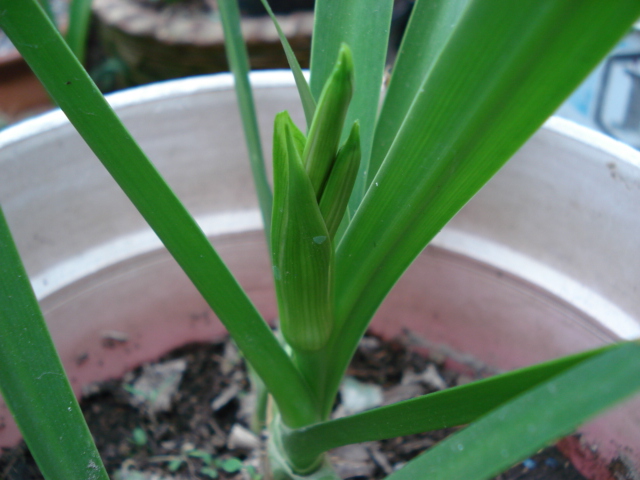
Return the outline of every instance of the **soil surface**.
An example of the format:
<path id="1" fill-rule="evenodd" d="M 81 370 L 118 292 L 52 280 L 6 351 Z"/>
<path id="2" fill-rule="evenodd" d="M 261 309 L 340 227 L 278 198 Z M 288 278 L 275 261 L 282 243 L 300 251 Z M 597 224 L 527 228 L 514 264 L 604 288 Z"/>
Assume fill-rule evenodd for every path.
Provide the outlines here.
<path id="1" fill-rule="evenodd" d="M 250 405 L 253 399 L 243 363 L 231 342 L 212 344 L 193 344 L 172 352 L 155 364 L 142 367 L 123 378 L 91 387 L 82 403 L 83 411 L 109 473 L 113 479 L 127 480 L 240 479 L 260 480 L 261 451 L 259 439 L 248 430 Z M 349 379 L 340 391 L 344 401 L 337 406 L 336 416 L 374 404 L 385 404 L 470 381 L 469 377 L 444 369 L 442 362 L 426 359 L 408 348 L 401 341 L 385 342 L 374 336 L 367 336 L 362 342 L 348 372 Z M 342 477 L 353 479 L 381 479 L 456 429 L 446 430 L 341 448 L 330 453 Z M 555 447 L 549 447 L 495 478 L 502 480 L 585 480 Z M 0 456 L 0 478 L 8 480 L 33 480 L 42 478 L 24 444 Z"/>

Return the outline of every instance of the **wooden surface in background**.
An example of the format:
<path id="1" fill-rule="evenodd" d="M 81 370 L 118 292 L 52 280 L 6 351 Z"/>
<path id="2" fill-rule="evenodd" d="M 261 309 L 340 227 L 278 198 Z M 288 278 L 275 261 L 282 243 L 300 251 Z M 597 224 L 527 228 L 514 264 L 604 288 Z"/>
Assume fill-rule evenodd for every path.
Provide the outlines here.
<path id="1" fill-rule="evenodd" d="M 0 65 L 0 114 L 6 122 L 12 123 L 34 114 L 41 113 L 53 107 L 53 105 L 44 89 L 38 80 L 21 58 L 16 59 Z"/>

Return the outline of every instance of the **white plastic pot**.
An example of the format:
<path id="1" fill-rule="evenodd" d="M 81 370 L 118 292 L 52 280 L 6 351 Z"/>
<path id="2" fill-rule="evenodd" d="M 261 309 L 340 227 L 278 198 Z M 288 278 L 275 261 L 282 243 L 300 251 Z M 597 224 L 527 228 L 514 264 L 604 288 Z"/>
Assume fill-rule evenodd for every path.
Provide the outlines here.
<path id="1" fill-rule="evenodd" d="M 636 245 L 640 236 L 640 155 L 635 150 L 564 120 L 552 118 L 434 240 L 394 289 L 374 320 L 376 330 L 392 337 L 407 328 L 433 345 L 445 345 L 499 369 L 510 369 L 617 340 L 640 337 L 640 256 Z M 211 339 L 223 333 L 221 325 L 60 111 L 55 111 L 0 132 L 0 199 L 71 380 L 78 393 L 87 382 L 116 376 L 187 341 Z M 198 221 L 265 317 L 272 320 L 276 313 L 268 258 L 251 181 L 231 77 L 225 74 L 162 83 L 110 95 L 110 101 L 132 133 Z M 637 399 L 583 428 L 584 438 L 605 462 L 620 456 L 627 465 L 640 467 L 640 403 Z M 277 71 L 252 75 L 265 152 L 269 152 L 274 113 L 287 109 L 301 126 L 303 117 L 291 74 Z M 0 408 L 0 446 L 11 445 L 20 438 L 3 404 Z"/>

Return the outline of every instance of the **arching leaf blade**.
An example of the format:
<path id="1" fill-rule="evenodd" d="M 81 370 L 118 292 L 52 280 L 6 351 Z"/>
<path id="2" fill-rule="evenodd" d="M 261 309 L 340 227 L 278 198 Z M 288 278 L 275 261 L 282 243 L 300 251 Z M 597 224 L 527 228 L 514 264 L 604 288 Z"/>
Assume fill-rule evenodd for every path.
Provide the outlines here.
<path id="1" fill-rule="evenodd" d="M 293 50 L 290 45 L 288 40 L 283 32 L 277 19 L 267 0 L 261 0 L 262 3 L 273 22 L 276 29 L 295 80 L 296 85 L 301 101 L 308 129 L 310 126 L 315 112 L 316 104 L 307 81 L 304 75 Z"/>
<path id="2" fill-rule="evenodd" d="M 573 431 L 581 424 L 603 410 L 625 399 L 640 389 L 640 346 L 636 342 L 621 345 L 592 358 L 538 386 L 495 410 L 460 432 L 448 438 L 410 462 L 402 469 L 388 476 L 387 480 L 412 480 L 416 479 L 445 480 L 459 479 L 472 480 L 484 480 L 490 478 L 555 440 Z"/>
<path id="3" fill-rule="evenodd" d="M 367 188 L 379 169 L 412 103 L 429 71 L 437 62 L 438 58 L 455 29 L 456 24 L 461 18 L 470 0 L 417 0 L 413 6 L 411 16 L 392 70 L 390 82 L 385 94 L 384 102 L 375 129 L 370 163 L 367 173 Z"/>
<path id="4" fill-rule="evenodd" d="M 81 63 L 85 63 L 86 50 L 88 39 L 89 25 L 91 17 L 91 0 L 71 0 L 69 7 L 69 23 L 65 38 L 69 46 Z"/>
<path id="5" fill-rule="evenodd" d="M 66 480 L 70 478 L 92 478 L 98 480 L 109 480 L 107 474 L 53 343 L 3 214 L 0 208 L 0 333 L 0 390 L 21 431 L 40 470 L 47 480 Z"/>
<path id="6" fill-rule="evenodd" d="M 375 311 L 402 273 L 435 235 L 535 131 L 626 31 L 640 13 L 640 4 L 631 0 L 618 0 L 604 4 L 596 0 L 577 3 L 524 1 L 515 3 L 502 0 L 479 0 L 468 7 L 435 67 L 430 71 L 394 143 L 336 252 L 337 323 L 342 326 L 334 338 L 330 383 L 336 392 L 340 377 Z M 475 58 L 471 65 L 464 58 Z M 541 81 L 552 76 L 554 81 Z"/>
<path id="7" fill-rule="evenodd" d="M 269 225 L 271 224 L 272 196 L 271 188 L 268 182 L 252 91 L 249 81 L 249 61 L 245 43 L 242 36 L 239 9 L 237 0 L 218 0 L 218 6 L 225 39 L 225 49 L 230 69 L 234 76 L 236 93 L 244 131 L 250 164 L 264 225 L 264 233 L 269 244 Z"/>
<path id="8" fill-rule="evenodd" d="M 404 401 L 292 431 L 285 438 L 285 445 L 297 455 L 305 453 L 312 458 L 319 453 L 348 444 L 380 440 L 467 424 L 531 388 L 580 363 L 616 346 L 609 346 L 580 353 L 481 380 L 468 384 L 424 395 Z"/>

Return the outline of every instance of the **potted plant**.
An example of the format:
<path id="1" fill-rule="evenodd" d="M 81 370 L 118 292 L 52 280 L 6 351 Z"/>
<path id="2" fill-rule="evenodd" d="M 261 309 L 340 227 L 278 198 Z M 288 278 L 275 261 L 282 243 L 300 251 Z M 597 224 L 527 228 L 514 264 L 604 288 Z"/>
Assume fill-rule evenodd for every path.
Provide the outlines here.
<path id="1" fill-rule="evenodd" d="M 377 127 L 381 133 L 373 134 L 383 53 L 371 45 L 384 45 L 384 41 L 357 33 L 373 31 L 361 18 L 385 23 L 385 16 L 337 15 L 327 4 L 318 4 L 315 42 L 324 46 L 315 69 L 312 61 L 311 96 L 297 76 L 310 128 L 307 138 L 283 115 L 276 125 L 276 203 L 271 244 L 276 283 L 298 268 L 301 281 L 277 287 L 285 339 L 293 349 L 292 357 L 285 352 L 239 289 L 204 237 L 130 140 L 101 101 L 61 42 L 55 43 L 37 6 L 6 1 L 3 28 L 26 48 L 22 51 L 74 123 L 149 222 L 219 316 L 268 387 L 281 415 L 271 424 L 274 459 L 282 458 L 277 470 L 285 477 L 333 475 L 321 458 L 323 449 L 362 438 L 338 439 L 342 423 L 324 422 L 344 366 L 371 316 L 402 271 L 444 224 L 525 140 L 633 20 L 639 11 L 630 2 L 606 8 L 594 2 L 566 10 L 556 4 L 542 10 L 532 3 L 530 9 L 480 2 L 461 5 L 427 5 L 416 9 L 394 75 Z M 636 387 L 637 346 L 633 343 L 572 356 L 465 387 L 348 419 L 352 426 L 363 426 L 364 438 L 398 435 L 422 428 L 480 420 L 390 477 L 420 478 L 419 470 L 437 469 L 442 478 L 486 478 L 551 439 L 567 431 L 605 405 L 630 393 Z M 72 422 L 74 446 L 43 440 L 60 438 L 55 426 L 43 428 L 29 408 L 43 377 L 55 384 L 58 376 L 42 323 L 27 330 L 37 336 L 42 354 L 30 360 L 41 364 L 15 362 L 33 340 L 14 327 L 2 355 L 17 368 L 3 370 L 3 392 L 45 474 L 55 478 L 56 472 L 99 472 L 99 461 L 89 447 L 81 422 Z M 19 308 L 31 308 L 28 317 L 37 317 L 35 304 L 19 286 L 22 273 L 3 284 L 6 313 L 24 317 Z M 334 191 L 331 176 L 342 169 L 332 166 L 345 114 L 350 133 L 338 159 L 367 158 L 374 153 L 361 175 L 350 174 L 354 159 L 345 161 L 346 169 Z M 344 232 L 336 225 L 352 181 L 356 181 L 351 200 L 355 214 Z M 67 388 L 58 405 L 50 401 L 38 405 L 41 420 L 47 407 L 78 416 Z M 439 406 L 466 404 L 435 422 L 419 412 L 437 413 Z M 576 42 L 568 42 L 587 20 L 603 23 Z M 19 262 L 5 234 L 6 265 L 19 270 Z M 475 51 L 484 60 L 464 67 L 456 55 Z M 503 448 L 470 441 L 477 435 L 489 432 Z M 354 68 L 348 50 L 343 48 L 337 67 L 332 67 L 341 40 L 351 41 Z M 266 183 L 256 161 L 259 196 L 269 199 Z M 346 114 L 354 69 L 357 88 L 351 113 Z M 541 84 L 535 74 L 553 73 L 553 88 Z M 356 19 L 345 39 L 332 34 L 331 28 L 341 29 Z M 297 156 L 310 159 L 304 165 L 322 180 L 309 180 Z M 532 55 L 541 44 L 549 46 L 549 54 L 532 61 Z M 562 18 L 565 30 L 554 37 L 548 32 Z M 30 55 L 51 45 L 61 54 Z M 307 312 L 302 326 L 290 317 L 292 312 Z M 394 417 L 394 424 L 383 432 L 375 432 L 378 425 Z M 349 118 L 360 118 L 360 143 Z M 603 371 L 603 385 L 585 377 Z M 294 261 L 289 255 L 302 250 L 307 261 Z M 432 56 L 418 56 L 430 41 Z M 549 421 L 534 422 L 531 416 L 543 413 Z M 307 231 L 301 244 L 295 228 Z M 154 204 L 143 192 L 154 189 Z M 336 238 L 342 238 L 336 251 L 330 248 Z M 568 52 L 575 64 L 563 65 Z M 512 92 L 507 106 L 501 93 Z M 109 153 L 115 145 L 120 150 L 109 160 Z M 329 150 L 329 166 L 320 157 Z M 332 172 L 325 187 L 324 170 Z M 157 198 L 169 203 L 159 210 Z M 271 214 L 263 200 L 263 216 Z M 36 38 L 46 31 L 46 41 Z"/>

